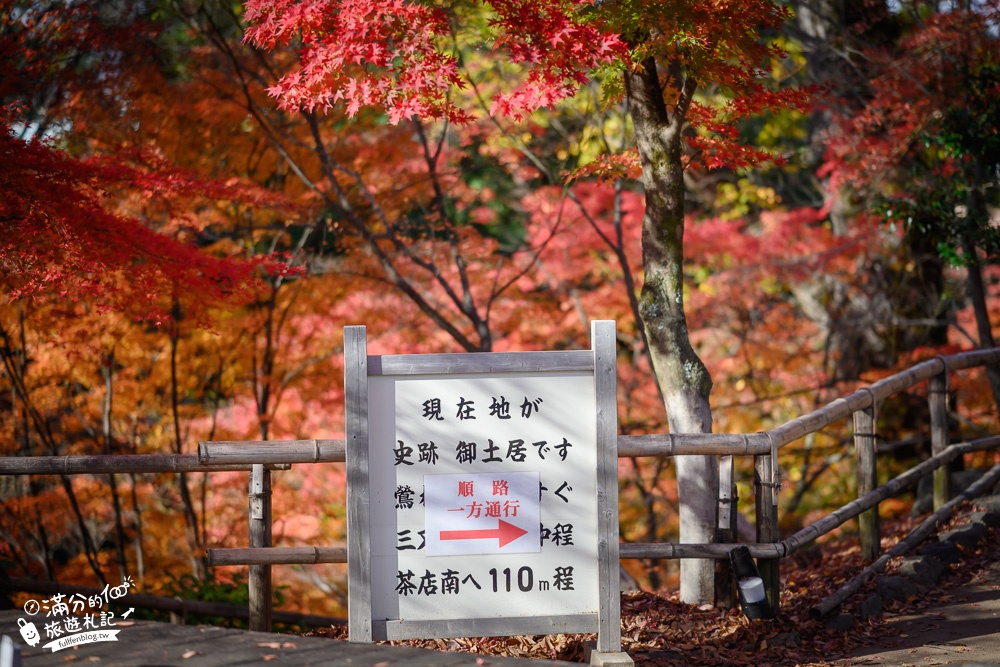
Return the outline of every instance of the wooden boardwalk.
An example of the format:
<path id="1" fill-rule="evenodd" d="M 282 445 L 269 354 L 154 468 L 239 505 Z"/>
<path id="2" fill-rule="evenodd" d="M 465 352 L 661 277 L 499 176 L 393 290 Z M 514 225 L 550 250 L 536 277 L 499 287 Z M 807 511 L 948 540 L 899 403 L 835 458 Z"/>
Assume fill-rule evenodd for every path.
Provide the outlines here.
<path id="1" fill-rule="evenodd" d="M 176 666 L 181 667 L 207 667 L 266 664 L 303 666 L 310 665 L 364 667 L 389 667 L 393 665 L 412 667 L 478 667 L 482 665 L 497 667 L 566 667 L 574 663 L 543 660 L 528 660 L 461 653 L 438 652 L 418 648 L 368 644 L 356 644 L 330 639 L 245 631 L 207 626 L 176 625 L 147 621 L 118 621 L 113 629 L 118 630 L 117 640 L 86 644 L 55 651 L 43 647 L 53 639 L 45 637 L 43 613 L 31 618 L 21 610 L 0 611 L 0 635 L 6 635 L 20 645 L 23 667 L 64 666 L 68 663 L 91 663 L 103 666 L 144 667 Z M 22 637 L 18 623 L 18 618 L 33 621 L 42 637 L 34 648 L 28 646 Z"/>

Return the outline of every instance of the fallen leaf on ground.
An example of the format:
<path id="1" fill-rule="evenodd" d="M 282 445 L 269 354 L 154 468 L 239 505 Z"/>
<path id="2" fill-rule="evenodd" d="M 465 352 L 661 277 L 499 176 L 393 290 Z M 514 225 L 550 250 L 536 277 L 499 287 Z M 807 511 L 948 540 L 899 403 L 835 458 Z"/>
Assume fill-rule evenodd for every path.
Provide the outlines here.
<path id="1" fill-rule="evenodd" d="M 774 621 L 750 621 L 736 608 L 725 610 L 708 605 L 694 606 L 681 603 L 676 590 L 643 591 L 621 595 L 622 649 L 630 654 L 638 667 L 828 667 L 832 660 L 846 657 L 859 646 L 875 646 L 875 642 L 898 636 L 901 625 L 910 620 L 929 620 L 939 624 L 941 603 L 959 604 L 948 591 L 967 584 L 974 575 L 989 564 L 1000 561 L 1000 537 L 995 530 L 989 543 L 973 556 L 968 556 L 961 566 L 949 568 L 931 593 L 910 603 L 894 603 L 880 615 L 845 632 L 829 630 L 808 615 L 811 608 L 836 591 L 837 583 L 852 579 L 865 566 L 855 535 L 843 535 L 820 543 L 821 559 L 786 558 L 781 561 L 781 576 L 788 584 L 781 592 L 779 613 Z M 496 656 L 558 660 L 583 663 L 584 643 L 596 639 L 595 635 L 555 635 L 545 636 L 496 637 L 395 641 L 390 644 L 457 651 Z M 876 591 L 874 579 L 840 606 L 841 611 L 856 614 L 864 599 Z M 919 518 L 906 517 L 883 524 L 884 534 L 907 534 L 920 522 Z M 347 640 L 347 626 L 312 631 L 308 635 Z M 885 574 L 894 574 L 899 563 L 891 563 Z M 873 664 L 869 658 L 863 658 L 849 664 Z M 907 627 L 912 640 L 920 632 Z M 389 667 L 387 662 L 373 667 Z"/>

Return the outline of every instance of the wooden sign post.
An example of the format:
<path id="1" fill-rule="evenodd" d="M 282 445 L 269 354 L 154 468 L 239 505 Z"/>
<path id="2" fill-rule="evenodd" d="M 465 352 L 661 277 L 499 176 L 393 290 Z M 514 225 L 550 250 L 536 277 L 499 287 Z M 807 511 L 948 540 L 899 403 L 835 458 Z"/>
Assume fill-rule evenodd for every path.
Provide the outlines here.
<path id="1" fill-rule="evenodd" d="M 597 650 L 592 652 L 592 665 L 632 665 L 632 660 L 621 651 L 618 529 L 617 420 L 614 322 L 593 322 L 591 351 L 367 356 L 365 327 L 345 328 L 347 434 L 349 629 L 351 641 L 598 632 Z"/>

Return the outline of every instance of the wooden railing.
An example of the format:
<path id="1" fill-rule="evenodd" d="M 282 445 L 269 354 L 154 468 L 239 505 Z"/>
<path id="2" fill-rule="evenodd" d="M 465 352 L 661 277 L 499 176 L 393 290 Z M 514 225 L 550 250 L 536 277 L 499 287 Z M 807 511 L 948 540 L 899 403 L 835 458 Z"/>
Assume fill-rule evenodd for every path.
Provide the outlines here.
<path id="1" fill-rule="evenodd" d="M 874 562 L 867 572 L 888 558 L 880 552 L 879 503 L 917 483 L 921 477 L 934 473 L 934 505 L 943 517 L 949 506 L 947 464 L 965 453 L 1000 448 L 1000 435 L 952 445 L 948 442 L 947 411 L 947 386 L 952 371 L 1000 363 L 1000 348 L 935 357 L 835 400 L 823 407 L 770 430 L 748 434 L 661 434 L 618 437 L 618 457 L 713 455 L 720 456 L 719 532 L 734 534 L 737 498 L 733 456 L 753 456 L 757 543 L 748 546 L 758 562 L 772 606 L 777 610 L 779 595 L 779 561 L 853 518 L 859 517 L 863 557 Z M 281 564 L 345 563 L 347 559 L 345 547 L 270 547 L 270 470 L 286 469 L 292 464 L 345 462 L 345 443 L 340 439 L 255 442 L 218 441 L 200 443 L 197 457 L 162 455 L 0 458 L 0 474 L 60 474 L 138 472 L 206 472 L 228 470 L 250 470 L 251 548 L 207 550 L 209 565 L 250 565 L 250 628 L 269 629 L 271 612 L 270 565 Z M 858 465 L 858 498 L 782 541 L 778 528 L 778 453 L 782 446 L 851 418 Z M 878 488 L 875 452 L 877 403 L 925 381 L 928 385 L 932 457 Z M 711 544 L 627 543 L 620 545 L 621 559 L 728 558 L 737 542 Z M 982 489 L 1000 478 L 1000 465 L 989 472 Z M 254 538 L 254 524 L 260 527 Z"/>
<path id="2" fill-rule="evenodd" d="M 251 472 L 254 466 L 247 464 L 203 464 L 197 455 L 169 454 L 165 455 L 149 454 L 145 455 L 93 455 L 14 457 L 0 457 L 0 475 L 135 474 L 238 472 Z M 249 610 L 235 605 L 152 595 L 129 595 L 129 602 L 132 606 L 170 613 L 172 618 L 182 619 L 188 614 L 198 614 L 249 620 L 252 625 L 256 622 Z M 12 591 L 32 593 L 55 593 L 92 595 L 96 589 L 68 584 L 13 577 L 5 587 Z M 272 619 L 281 623 L 325 626 L 342 623 L 344 619 L 291 612 L 280 612 Z M 268 470 L 288 470 L 291 466 L 285 462 L 265 465 Z"/>

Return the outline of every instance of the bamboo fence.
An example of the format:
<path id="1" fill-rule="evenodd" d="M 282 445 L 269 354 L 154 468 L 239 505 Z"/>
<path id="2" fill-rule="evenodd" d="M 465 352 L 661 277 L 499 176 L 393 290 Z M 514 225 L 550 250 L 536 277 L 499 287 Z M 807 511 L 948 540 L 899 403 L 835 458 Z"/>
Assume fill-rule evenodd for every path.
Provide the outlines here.
<path id="1" fill-rule="evenodd" d="M 878 504 L 908 488 L 925 475 L 935 474 L 935 509 L 939 511 L 956 503 L 947 498 L 947 463 L 966 453 L 1000 447 L 1000 435 L 953 445 L 947 442 L 947 389 L 950 372 L 1000 363 L 1000 347 L 932 358 L 835 400 L 825 406 L 768 431 L 746 434 L 680 434 L 618 435 L 618 457 L 719 455 L 723 482 L 719 500 L 720 534 L 729 534 L 736 496 L 732 468 L 734 456 L 753 456 L 757 542 L 747 546 L 758 561 L 772 607 L 778 609 L 779 561 L 855 517 L 861 520 L 862 550 L 875 562 L 857 578 L 871 577 L 872 568 L 893 556 L 879 554 Z M 345 441 L 339 438 L 258 442 L 220 441 L 199 443 L 198 455 L 0 457 L 0 475 L 109 473 L 250 471 L 251 546 L 243 549 L 208 549 L 208 560 L 211 565 L 251 565 L 249 617 L 252 629 L 268 629 L 272 620 L 281 620 L 271 609 L 270 566 L 278 564 L 346 563 L 345 547 L 271 547 L 270 470 L 284 470 L 294 464 L 336 463 L 345 462 Z M 781 447 L 844 420 L 853 419 L 855 446 L 859 463 L 859 498 L 783 540 L 779 537 L 777 503 L 779 486 L 777 454 Z M 928 380 L 932 457 L 876 489 L 875 446 L 878 402 Z M 727 558 L 737 544 L 621 543 L 620 559 Z M 840 604 L 840 600 L 823 605 L 817 613 L 825 613 Z"/>

